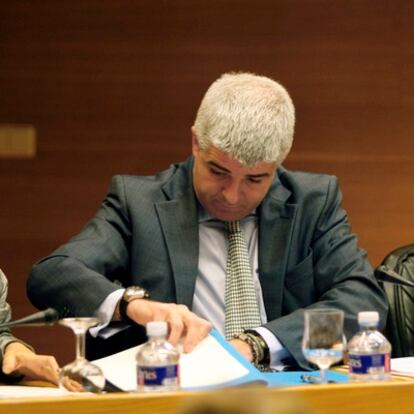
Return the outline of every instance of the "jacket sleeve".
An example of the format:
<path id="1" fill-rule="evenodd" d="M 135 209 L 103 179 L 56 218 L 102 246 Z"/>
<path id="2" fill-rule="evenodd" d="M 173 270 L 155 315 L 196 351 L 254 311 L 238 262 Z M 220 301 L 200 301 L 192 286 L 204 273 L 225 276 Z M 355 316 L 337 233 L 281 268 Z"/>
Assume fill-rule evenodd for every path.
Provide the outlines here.
<path id="1" fill-rule="evenodd" d="M 80 233 L 47 257 L 35 264 L 28 279 L 27 286 L 28 297 L 36 308 L 42 309 L 53 307 L 59 312 L 60 317 L 81 316 L 92 316 L 106 297 L 112 292 L 116 290 L 129 275 L 129 256 L 131 233 L 123 177 L 115 176 L 112 180 L 108 194 L 94 218 L 90 220 Z"/>
<path id="2" fill-rule="evenodd" d="M 314 228 L 309 248 L 310 252 L 306 260 L 310 260 L 308 278 L 313 278 L 309 282 L 313 292 L 303 286 L 294 287 L 300 292 L 288 291 L 285 282 L 284 303 L 284 316 L 268 323 L 264 326 L 272 331 L 301 367 L 308 369 L 312 367 L 303 356 L 301 346 L 303 330 L 304 308 L 329 307 L 341 309 L 345 312 L 344 331 L 348 341 L 357 330 L 357 315 L 359 311 L 374 310 L 379 311 L 381 324 L 385 324 L 388 307 L 384 293 L 375 280 L 372 268 L 368 262 L 366 252 L 358 247 L 357 238 L 352 232 L 345 212 L 341 205 L 342 197 L 335 177 L 330 177 L 326 193 L 326 197 L 318 219 Z M 303 271 L 306 266 L 301 266 Z M 310 291 L 301 292 L 306 289 Z"/>

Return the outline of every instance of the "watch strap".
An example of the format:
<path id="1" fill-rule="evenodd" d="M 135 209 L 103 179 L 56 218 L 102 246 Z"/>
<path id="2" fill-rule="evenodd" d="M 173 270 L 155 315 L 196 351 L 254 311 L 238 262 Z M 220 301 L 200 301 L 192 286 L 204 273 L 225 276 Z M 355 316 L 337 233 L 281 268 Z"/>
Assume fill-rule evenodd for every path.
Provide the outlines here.
<path id="1" fill-rule="evenodd" d="M 119 302 L 119 313 L 121 320 L 129 323 L 133 323 L 133 321 L 127 314 L 127 307 L 130 302 L 129 302 L 122 297 L 120 301 Z"/>

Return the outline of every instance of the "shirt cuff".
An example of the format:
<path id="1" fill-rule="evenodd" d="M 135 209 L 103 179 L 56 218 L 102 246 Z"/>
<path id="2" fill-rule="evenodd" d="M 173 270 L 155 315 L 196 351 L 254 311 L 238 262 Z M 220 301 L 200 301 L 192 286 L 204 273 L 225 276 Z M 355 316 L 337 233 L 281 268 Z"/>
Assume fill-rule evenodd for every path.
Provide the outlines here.
<path id="1" fill-rule="evenodd" d="M 260 334 L 266 343 L 269 349 L 270 357 L 270 368 L 277 370 L 283 370 L 284 366 L 283 361 L 287 359 L 290 355 L 289 351 L 285 348 L 273 333 L 268 329 L 264 327 L 260 327 L 253 329 Z"/>
<path id="2" fill-rule="evenodd" d="M 101 322 L 96 326 L 89 329 L 91 336 L 96 337 L 100 334 L 100 336 L 110 336 L 115 333 L 121 329 L 114 328 L 115 330 L 108 328 L 108 330 L 112 330 L 109 335 L 101 331 L 107 327 L 112 320 L 117 304 L 121 298 L 125 290 L 126 289 L 118 289 L 107 296 L 105 300 L 101 304 L 97 311 L 97 316 Z"/>

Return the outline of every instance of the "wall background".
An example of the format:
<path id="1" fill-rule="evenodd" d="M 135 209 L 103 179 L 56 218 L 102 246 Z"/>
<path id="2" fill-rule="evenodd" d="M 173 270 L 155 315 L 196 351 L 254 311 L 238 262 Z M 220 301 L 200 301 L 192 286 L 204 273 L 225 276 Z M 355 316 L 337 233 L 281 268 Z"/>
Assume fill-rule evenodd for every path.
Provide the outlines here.
<path id="1" fill-rule="evenodd" d="M 36 1 L 2 0 L 0 7 L 0 123 L 31 123 L 37 128 L 38 152 L 34 160 L 0 159 L 0 265 L 10 280 L 9 300 L 17 318 L 35 311 L 26 298 L 25 281 L 31 265 L 77 232 L 94 213 L 105 195 L 111 176 L 115 174 L 151 174 L 190 154 L 190 127 L 203 94 L 209 84 L 223 72 L 231 70 L 248 70 L 273 77 L 287 87 L 296 105 L 297 124 L 294 148 L 285 167 L 334 174 L 339 177 L 351 223 L 374 266 L 378 265 L 385 254 L 395 247 L 414 242 L 414 24 L 414 3 L 407 0 L 233 0 L 178 0 L 174 1 L 130 0 Z M 74 357 L 73 336 L 62 327 L 15 329 L 15 334 L 33 343 L 39 352 L 55 354 L 62 365 Z"/>

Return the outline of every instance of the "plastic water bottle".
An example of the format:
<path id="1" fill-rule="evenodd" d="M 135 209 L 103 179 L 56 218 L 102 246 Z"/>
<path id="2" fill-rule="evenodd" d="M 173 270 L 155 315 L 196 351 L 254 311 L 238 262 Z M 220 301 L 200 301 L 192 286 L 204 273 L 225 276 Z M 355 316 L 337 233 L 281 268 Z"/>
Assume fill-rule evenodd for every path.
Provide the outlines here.
<path id="1" fill-rule="evenodd" d="M 360 330 L 348 343 L 349 361 L 349 381 L 377 381 L 390 379 L 390 367 L 391 345 L 387 339 L 377 330 L 379 320 L 379 316 L 378 312 L 359 312 L 358 319 Z"/>
<path id="2" fill-rule="evenodd" d="M 138 351 L 136 356 L 137 368 L 137 391 L 149 392 L 158 391 L 174 391 L 179 389 L 179 361 L 180 355 L 178 351 L 172 344 L 167 341 L 167 323 L 162 321 L 156 322 L 149 322 L 146 327 L 148 340 Z"/>

